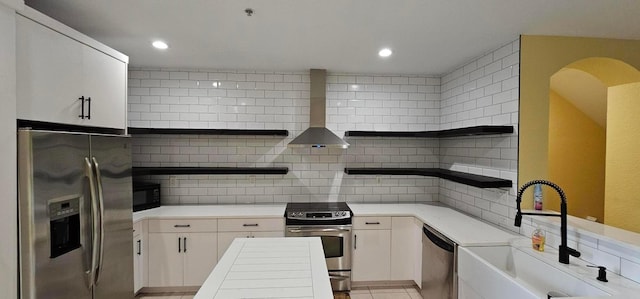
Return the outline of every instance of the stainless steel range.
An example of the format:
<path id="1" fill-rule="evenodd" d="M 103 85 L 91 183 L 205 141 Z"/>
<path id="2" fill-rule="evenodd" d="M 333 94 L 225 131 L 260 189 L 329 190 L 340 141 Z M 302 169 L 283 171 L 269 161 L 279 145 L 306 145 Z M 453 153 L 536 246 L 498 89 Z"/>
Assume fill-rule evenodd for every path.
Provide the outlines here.
<path id="1" fill-rule="evenodd" d="M 332 287 L 333 291 L 346 291 L 350 290 L 351 284 L 351 253 L 352 231 L 352 212 L 345 202 L 314 202 L 310 203 L 288 203 L 285 212 L 286 224 L 285 237 L 321 237 Z"/>

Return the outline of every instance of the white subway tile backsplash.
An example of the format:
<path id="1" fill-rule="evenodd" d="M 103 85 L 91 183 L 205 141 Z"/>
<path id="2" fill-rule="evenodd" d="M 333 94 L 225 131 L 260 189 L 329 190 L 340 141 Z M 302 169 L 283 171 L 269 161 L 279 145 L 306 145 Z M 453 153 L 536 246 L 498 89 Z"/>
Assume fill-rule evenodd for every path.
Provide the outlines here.
<path id="1" fill-rule="evenodd" d="M 169 195 L 166 201 L 171 204 L 197 203 L 201 204 L 303 201 L 336 199 L 351 201 L 436 201 L 437 188 L 416 187 L 415 180 L 397 180 L 387 176 L 385 186 L 378 185 L 377 180 L 367 180 L 366 197 L 350 187 L 353 182 L 365 182 L 354 176 L 346 176 L 342 171 L 345 166 L 426 167 L 436 165 L 437 157 L 427 159 L 426 155 L 434 156 L 435 150 L 417 152 L 417 148 L 427 146 L 425 141 L 401 140 L 396 144 L 384 141 L 362 139 L 350 140 L 352 147 L 345 151 L 329 151 L 289 150 L 285 144 L 308 126 L 308 73 L 295 73 L 263 74 L 235 72 L 153 71 L 153 79 L 149 79 L 149 70 L 130 70 L 137 73 L 131 79 L 147 80 L 148 87 L 131 86 L 130 124 L 140 124 L 146 126 L 163 126 L 233 128 L 283 128 L 291 131 L 291 136 L 284 139 L 252 137 L 188 136 L 137 136 L 134 140 L 134 162 L 140 165 L 189 166 L 289 166 L 291 170 L 287 176 L 257 178 L 255 183 L 264 187 L 254 187 L 243 177 L 228 179 L 212 176 L 190 176 L 189 180 L 182 179 L 179 187 L 164 187 Z M 362 129 L 419 130 L 438 127 L 439 94 L 427 99 L 424 91 L 437 92 L 440 79 L 409 76 L 373 76 L 330 74 L 328 93 L 328 125 L 340 135 L 346 130 Z M 164 181 L 169 179 L 165 176 L 155 176 L 148 179 Z M 201 184 L 188 185 L 190 180 Z M 433 109 L 418 109 L 426 106 Z"/>
<path id="2" fill-rule="evenodd" d="M 440 109 L 440 125 L 442 129 L 479 125 L 517 125 L 517 118 L 512 119 L 511 114 L 517 111 L 517 91 L 519 87 L 517 77 L 513 75 L 513 57 L 518 57 L 515 64 L 519 63 L 519 48 L 514 48 L 512 42 L 492 52 L 466 64 L 442 77 Z M 512 180 L 516 184 L 517 162 L 517 142 L 512 144 L 511 138 L 517 139 L 517 135 L 489 137 L 449 138 L 440 141 L 440 167 Z M 508 229 L 518 231 L 513 227 L 511 213 L 515 198 L 508 189 L 490 189 L 481 191 L 477 188 L 440 180 L 439 201 L 477 217 Z M 493 147 L 494 143 L 502 147 Z"/>
<path id="3" fill-rule="evenodd" d="M 189 73 L 187 72 L 169 72 L 169 77 L 171 80 L 188 79 Z"/>

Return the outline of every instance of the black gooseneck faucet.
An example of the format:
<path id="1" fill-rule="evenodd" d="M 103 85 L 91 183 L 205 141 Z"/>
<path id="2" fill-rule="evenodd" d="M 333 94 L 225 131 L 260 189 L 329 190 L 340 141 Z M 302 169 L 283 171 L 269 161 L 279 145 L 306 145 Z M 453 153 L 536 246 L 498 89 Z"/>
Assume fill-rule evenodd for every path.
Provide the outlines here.
<path id="1" fill-rule="evenodd" d="M 520 228 L 522 220 L 522 215 L 541 216 L 561 217 L 561 244 L 559 247 L 559 263 L 569 264 L 569 256 L 580 257 L 580 252 L 567 246 L 567 205 L 565 193 L 557 184 L 544 180 L 534 180 L 524 184 L 518 191 L 516 200 L 517 206 L 517 212 L 515 218 L 515 226 Z M 521 210 L 522 195 L 527 188 L 536 184 L 540 184 L 549 186 L 555 190 L 559 194 L 561 201 L 561 211 L 560 215 L 552 213 L 523 213 Z"/>

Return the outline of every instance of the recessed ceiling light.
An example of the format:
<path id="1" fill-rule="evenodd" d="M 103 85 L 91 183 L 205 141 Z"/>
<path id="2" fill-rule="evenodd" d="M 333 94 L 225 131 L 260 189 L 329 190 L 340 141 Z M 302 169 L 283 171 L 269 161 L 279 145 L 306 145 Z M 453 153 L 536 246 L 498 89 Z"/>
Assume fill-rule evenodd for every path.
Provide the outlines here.
<path id="1" fill-rule="evenodd" d="M 384 48 L 380 50 L 378 54 L 379 54 L 380 57 L 388 57 L 392 55 L 392 50 L 388 48 Z"/>
<path id="2" fill-rule="evenodd" d="M 164 50 L 168 48 L 168 46 L 165 42 L 158 40 L 157 40 L 152 43 L 152 45 L 157 49 L 159 49 Z"/>

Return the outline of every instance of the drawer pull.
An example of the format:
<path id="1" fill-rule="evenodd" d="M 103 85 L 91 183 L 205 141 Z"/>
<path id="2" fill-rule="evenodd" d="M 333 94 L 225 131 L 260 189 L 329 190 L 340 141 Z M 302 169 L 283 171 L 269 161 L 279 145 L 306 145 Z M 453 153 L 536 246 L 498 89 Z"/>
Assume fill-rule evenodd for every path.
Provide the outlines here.
<path id="1" fill-rule="evenodd" d="M 365 222 L 366 225 L 378 225 L 381 223 L 379 222 Z"/>
<path id="2" fill-rule="evenodd" d="M 190 226 L 190 224 L 183 225 L 179 225 L 177 224 L 173 226 L 176 228 L 189 228 Z"/>
<path id="3" fill-rule="evenodd" d="M 357 235 L 354 234 L 354 250 L 358 249 L 357 248 Z"/>
<path id="4" fill-rule="evenodd" d="M 255 227 L 260 226 L 256 223 L 252 224 L 243 224 L 243 227 Z"/>

